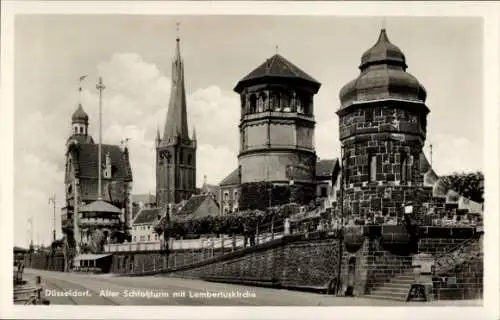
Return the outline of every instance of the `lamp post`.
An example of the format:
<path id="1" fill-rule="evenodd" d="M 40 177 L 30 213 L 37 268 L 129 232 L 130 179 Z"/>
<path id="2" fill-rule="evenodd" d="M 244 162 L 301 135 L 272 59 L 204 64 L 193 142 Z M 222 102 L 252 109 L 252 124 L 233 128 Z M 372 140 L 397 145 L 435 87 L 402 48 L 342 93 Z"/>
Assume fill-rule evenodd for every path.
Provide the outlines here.
<path id="1" fill-rule="evenodd" d="M 340 224 L 341 224 L 340 228 L 339 237 L 339 247 L 338 268 L 337 285 L 336 287 L 337 291 L 337 295 L 341 295 L 341 276 L 343 256 L 343 248 L 344 226 L 344 207 L 343 209 L 344 201 L 344 166 L 346 162 L 344 159 L 344 146 L 345 145 L 341 144 L 341 167 L 340 176 L 341 174 L 340 181 L 340 204 L 339 208 L 341 220 Z"/>

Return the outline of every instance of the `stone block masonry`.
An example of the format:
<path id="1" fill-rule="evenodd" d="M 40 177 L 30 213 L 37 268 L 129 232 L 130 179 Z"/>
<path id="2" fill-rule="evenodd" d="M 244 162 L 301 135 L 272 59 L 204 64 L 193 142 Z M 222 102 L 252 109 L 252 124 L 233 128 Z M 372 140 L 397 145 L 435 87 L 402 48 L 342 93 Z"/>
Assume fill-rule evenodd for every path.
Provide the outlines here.
<path id="1" fill-rule="evenodd" d="M 324 232 L 316 232 L 308 234 L 292 235 L 244 249 L 223 252 L 215 250 L 213 255 L 199 250 L 175 250 L 170 252 L 142 253 L 116 253 L 113 262 L 115 273 L 130 274 L 131 270 L 119 267 L 127 257 L 137 275 L 146 274 L 156 274 L 171 277 L 198 278 L 213 281 L 294 289 L 302 289 L 333 293 L 338 273 L 339 243 L 338 235 Z M 404 226 L 358 226 L 355 231 L 346 234 L 343 243 L 342 269 L 340 277 L 344 293 L 350 285 L 355 296 L 364 296 L 396 277 L 402 275 L 414 275 L 412 264 L 413 254 L 408 247 L 409 237 Z M 471 259 L 464 260 L 451 271 L 435 278 L 434 293 L 437 299 L 464 299 L 481 296 L 482 292 L 482 253 L 473 255 L 470 251 Z M 479 235 L 474 228 L 420 227 L 418 244 L 419 252 L 437 255 L 452 251 L 464 241 L 478 241 Z"/>

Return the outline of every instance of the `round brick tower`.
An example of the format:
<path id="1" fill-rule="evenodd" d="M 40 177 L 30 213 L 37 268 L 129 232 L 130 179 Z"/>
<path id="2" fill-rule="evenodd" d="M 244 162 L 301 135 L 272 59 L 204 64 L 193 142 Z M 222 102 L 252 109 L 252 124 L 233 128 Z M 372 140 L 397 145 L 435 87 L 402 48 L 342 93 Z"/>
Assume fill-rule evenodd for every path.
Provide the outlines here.
<path id="1" fill-rule="evenodd" d="M 311 193 L 304 201 L 310 200 L 315 192 L 314 185 L 316 157 L 314 142 L 314 130 L 315 126 L 313 102 L 313 97 L 318 91 L 321 84 L 277 53 L 267 60 L 238 83 L 234 90 L 241 96 L 240 140 L 240 151 L 238 156 L 240 172 L 240 183 L 269 182 L 275 185 L 288 184 L 292 179 L 295 186 L 305 194 Z"/>
<path id="2" fill-rule="evenodd" d="M 362 219 L 381 215 L 396 218 L 401 217 L 403 205 L 412 203 L 418 207 L 419 203 L 426 202 L 431 195 L 423 186 L 423 172 L 420 172 L 420 155 L 425 142 L 428 109 L 425 103 L 427 92 L 415 77 L 406 72 L 407 67 L 405 57 L 401 50 L 389 41 L 386 30 L 382 29 L 375 45 L 362 55 L 359 76 L 344 86 L 340 92 L 341 107 L 337 112 L 339 119 L 340 139 L 343 151 L 342 160 L 344 171 L 344 215 Z"/>

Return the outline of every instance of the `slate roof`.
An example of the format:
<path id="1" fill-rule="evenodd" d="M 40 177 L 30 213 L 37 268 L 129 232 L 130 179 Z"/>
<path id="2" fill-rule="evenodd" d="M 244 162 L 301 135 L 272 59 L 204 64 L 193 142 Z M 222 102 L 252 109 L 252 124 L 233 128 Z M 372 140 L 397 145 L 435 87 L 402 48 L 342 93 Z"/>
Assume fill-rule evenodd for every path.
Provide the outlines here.
<path id="1" fill-rule="evenodd" d="M 246 84 L 261 79 L 263 80 L 272 78 L 285 79 L 297 79 L 311 83 L 319 91 L 320 83 L 302 70 L 279 54 L 276 54 L 268 59 L 258 67 L 251 72 L 241 80 L 238 83 L 234 90 L 239 93 Z"/>
<path id="2" fill-rule="evenodd" d="M 149 209 L 143 209 L 139 211 L 133 222 L 134 225 L 139 224 L 151 224 L 156 220 L 159 215 L 163 215 L 162 209 L 158 208 L 151 208 Z"/>
<path id="3" fill-rule="evenodd" d="M 335 165 L 338 164 L 338 158 L 333 158 L 335 159 L 325 159 L 317 161 L 316 166 L 316 177 L 331 177 L 335 168 Z"/>
<path id="4" fill-rule="evenodd" d="M 194 213 L 201 205 L 209 195 L 193 195 L 185 204 L 180 210 L 177 214 L 180 215 L 185 215 Z"/>
<path id="5" fill-rule="evenodd" d="M 211 193 L 215 195 L 218 194 L 219 188 L 219 186 L 205 183 L 202 187 L 200 191 L 203 193 Z"/>
<path id="6" fill-rule="evenodd" d="M 222 181 L 219 185 L 220 186 L 225 186 L 236 185 L 240 183 L 239 174 L 239 169 L 237 168 L 234 170 L 224 179 Z"/>
<path id="7" fill-rule="evenodd" d="M 82 178 L 98 179 L 98 144 L 86 143 L 78 144 L 72 149 L 74 156 L 73 164 L 74 168 L 77 173 L 77 177 Z M 102 161 L 104 166 L 107 152 L 109 153 L 111 158 L 112 172 L 112 179 L 117 180 L 132 181 L 132 173 L 130 164 L 128 158 L 127 151 L 122 151 L 118 145 L 114 145 L 102 144 Z M 68 182 L 68 174 L 66 177 Z"/>
<path id="8" fill-rule="evenodd" d="M 88 115 L 84 110 L 81 104 L 78 104 L 77 108 L 73 114 L 72 117 L 72 121 L 73 123 L 77 122 L 81 122 L 87 124 L 89 119 Z"/>
<path id="9" fill-rule="evenodd" d="M 114 203 L 118 202 L 123 203 L 125 194 L 123 191 L 125 186 L 125 182 L 118 181 L 114 181 L 108 184 L 103 178 L 102 192 L 101 196 L 103 200 Z M 92 201 L 97 200 L 98 180 L 96 179 L 81 179 L 79 187 L 80 187 L 80 199 L 83 201 Z"/>
<path id="10" fill-rule="evenodd" d="M 111 204 L 101 200 L 96 201 L 89 203 L 91 204 L 86 205 L 79 209 L 79 212 L 90 212 L 109 213 L 113 213 L 117 214 L 121 213 L 121 210 L 115 206 Z"/>

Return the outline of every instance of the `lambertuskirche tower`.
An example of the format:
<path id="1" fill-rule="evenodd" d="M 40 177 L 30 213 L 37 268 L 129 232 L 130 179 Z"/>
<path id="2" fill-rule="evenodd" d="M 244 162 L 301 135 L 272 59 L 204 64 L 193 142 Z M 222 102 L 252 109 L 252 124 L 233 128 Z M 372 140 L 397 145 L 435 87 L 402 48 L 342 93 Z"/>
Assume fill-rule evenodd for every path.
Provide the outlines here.
<path id="1" fill-rule="evenodd" d="M 157 132 L 156 143 L 156 198 L 158 208 L 164 208 L 170 203 L 178 203 L 184 200 L 188 200 L 192 195 L 196 193 L 196 135 L 194 131 L 192 137 L 189 137 L 188 131 L 186 97 L 184 79 L 184 66 L 180 51 L 180 40 L 177 36 L 176 43 L 176 50 L 175 57 L 172 63 L 172 84 L 169 104 L 163 136 L 162 138 L 159 131 Z"/>

